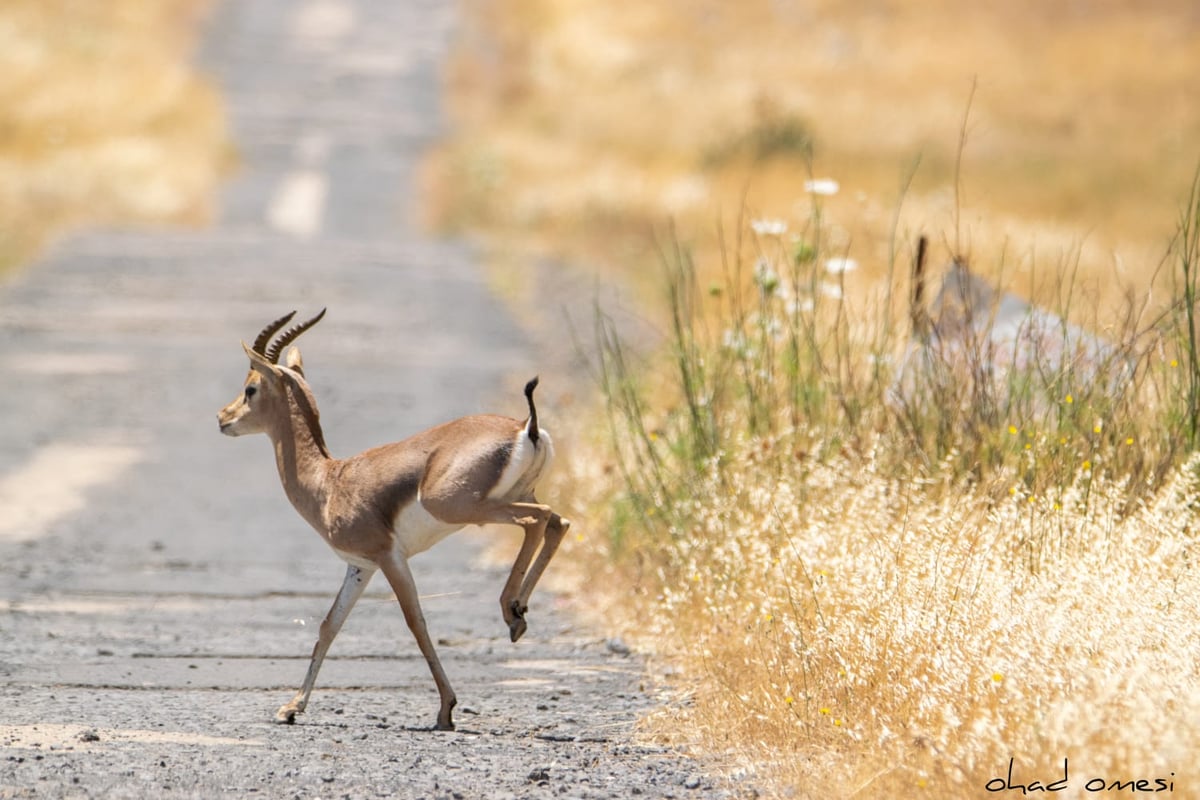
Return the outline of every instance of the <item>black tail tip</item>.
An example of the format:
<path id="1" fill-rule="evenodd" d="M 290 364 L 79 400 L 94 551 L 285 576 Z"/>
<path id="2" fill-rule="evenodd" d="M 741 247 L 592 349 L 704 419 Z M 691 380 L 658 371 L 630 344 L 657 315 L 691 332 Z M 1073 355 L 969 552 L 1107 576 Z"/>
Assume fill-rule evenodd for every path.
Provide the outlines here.
<path id="1" fill-rule="evenodd" d="M 527 432 L 529 437 L 536 446 L 539 439 L 539 432 L 536 408 L 533 399 L 533 393 L 538 384 L 538 377 L 536 376 L 526 383 L 524 391 L 529 407 L 529 418 L 527 424 Z"/>

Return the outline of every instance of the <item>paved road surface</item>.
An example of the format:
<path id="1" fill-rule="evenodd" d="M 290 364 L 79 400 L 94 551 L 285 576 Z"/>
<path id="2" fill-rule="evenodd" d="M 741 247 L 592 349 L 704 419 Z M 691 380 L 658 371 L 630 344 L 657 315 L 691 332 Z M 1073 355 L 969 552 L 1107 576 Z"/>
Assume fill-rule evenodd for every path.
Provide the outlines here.
<path id="1" fill-rule="evenodd" d="M 272 725 L 272 713 L 298 687 L 318 625 L 345 569 L 285 503 L 266 438 L 219 437 L 214 413 L 238 391 L 247 365 L 238 343 L 284 310 L 331 311 L 303 341 L 306 363 L 334 454 L 345 455 L 459 414 L 486 411 L 523 415 L 522 381 L 539 370 L 539 350 L 490 295 L 467 246 L 430 239 L 413 229 L 413 174 L 420 152 L 439 131 L 438 68 L 453 23 L 451 7 L 435 0 L 389 3 L 343 0 L 225 2 L 212 21 L 201 58 L 225 89 L 244 166 L 226 188 L 220 222 L 209 230 L 104 232 L 76 237 L 0 288 L 0 716 L 0 797 L 628 797 L 710 796 L 719 793 L 690 761 L 631 740 L 636 715 L 647 708 L 638 660 L 611 652 L 595 633 L 578 629 L 547 592 L 534 594 L 527 637 L 512 646 L 496 603 L 504 572 L 479 563 L 479 542 L 461 533 L 413 562 L 429 622 L 459 696 L 459 733 L 428 733 L 438 703 L 432 682 L 382 578 L 373 585 L 334 646 L 307 714 L 293 727 Z M 554 425 L 555 377 L 542 371 L 545 424 Z"/>

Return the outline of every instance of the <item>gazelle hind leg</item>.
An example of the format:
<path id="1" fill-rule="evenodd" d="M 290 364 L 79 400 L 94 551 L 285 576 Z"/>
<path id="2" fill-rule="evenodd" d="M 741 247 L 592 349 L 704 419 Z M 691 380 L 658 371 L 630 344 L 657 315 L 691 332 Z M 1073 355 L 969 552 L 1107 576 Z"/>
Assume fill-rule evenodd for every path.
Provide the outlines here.
<path id="1" fill-rule="evenodd" d="M 525 535 L 523 542 L 500 596 L 500 603 L 503 619 L 509 628 L 511 641 L 515 642 L 525 633 L 524 606 L 520 599 L 520 591 L 529 569 L 530 563 L 546 535 L 547 526 L 551 518 L 556 516 L 549 507 L 530 498 L 517 502 L 487 501 L 464 508 L 452 503 L 439 502 L 435 496 L 423 500 L 427 510 L 437 518 L 451 524 L 510 524 L 522 527 Z"/>
<path id="2" fill-rule="evenodd" d="M 499 600 L 503 619 L 509 628 L 511 641 L 516 642 L 525 631 L 524 609 L 518 601 L 519 591 L 527 572 L 530 562 L 544 539 L 544 526 L 525 525 L 522 544 L 502 591 Z"/>
<path id="3" fill-rule="evenodd" d="M 521 616 L 525 614 L 532 592 L 558 548 L 570 527 L 570 521 L 561 517 L 555 513 L 551 513 L 545 532 L 542 546 L 532 567 L 522 582 L 517 600 Z"/>
<path id="4" fill-rule="evenodd" d="M 526 606 L 520 599 L 520 589 L 527 578 L 530 562 L 546 538 L 550 519 L 555 516 L 548 506 L 534 502 L 517 502 L 498 507 L 493 522 L 506 522 L 519 525 L 524 529 L 525 535 L 522 545 L 500 596 L 500 602 L 503 618 L 509 629 L 511 641 L 516 643 L 526 631 L 527 624 L 524 618 Z"/>

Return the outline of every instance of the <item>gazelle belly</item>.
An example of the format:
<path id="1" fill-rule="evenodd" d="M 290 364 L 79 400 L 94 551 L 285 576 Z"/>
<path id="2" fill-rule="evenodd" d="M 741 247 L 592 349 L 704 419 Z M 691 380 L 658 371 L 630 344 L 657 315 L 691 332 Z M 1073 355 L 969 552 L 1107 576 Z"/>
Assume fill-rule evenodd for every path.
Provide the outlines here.
<path id="1" fill-rule="evenodd" d="M 332 545 L 330 545 L 336 555 L 348 564 L 366 570 L 373 572 L 378 569 L 378 564 L 371 560 L 362 556 L 342 550 Z"/>
<path id="2" fill-rule="evenodd" d="M 444 522 L 430 514 L 418 497 L 416 501 L 403 508 L 397 516 L 393 527 L 395 539 L 393 547 L 403 556 L 410 557 L 430 548 L 452 533 L 462 529 L 463 525 Z"/>

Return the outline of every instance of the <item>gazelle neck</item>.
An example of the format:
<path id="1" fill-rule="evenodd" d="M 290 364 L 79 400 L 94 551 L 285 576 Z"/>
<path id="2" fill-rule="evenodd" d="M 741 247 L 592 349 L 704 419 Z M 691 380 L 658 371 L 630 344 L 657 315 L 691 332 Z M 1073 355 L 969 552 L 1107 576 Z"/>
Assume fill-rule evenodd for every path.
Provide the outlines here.
<path id="1" fill-rule="evenodd" d="M 275 453 L 280 479 L 286 494 L 293 505 L 309 523 L 319 527 L 327 489 L 327 475 L 332 459 L 325 444 L 316 405 L 311 393 L 301 380 L 289 376 L 285 379 L 288 410 L 287 415 L 279 415 L 277 424 L 268 431 Z"/>

